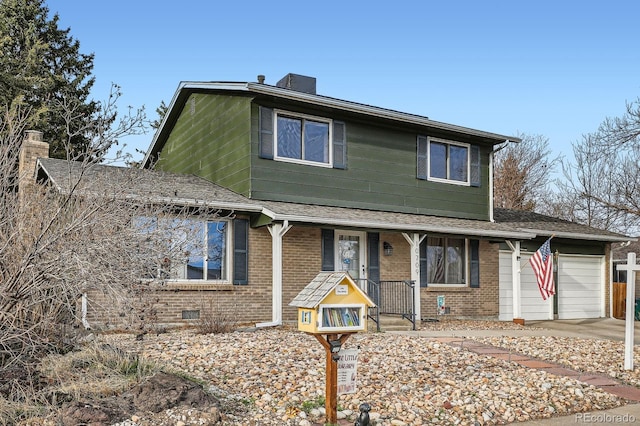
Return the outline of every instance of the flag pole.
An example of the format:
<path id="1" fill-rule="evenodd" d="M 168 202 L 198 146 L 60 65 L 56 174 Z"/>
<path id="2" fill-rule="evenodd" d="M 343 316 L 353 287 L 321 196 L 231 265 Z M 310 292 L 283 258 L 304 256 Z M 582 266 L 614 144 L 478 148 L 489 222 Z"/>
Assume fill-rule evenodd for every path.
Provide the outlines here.
<path id="1" fill-rule="evenodd" d="M 527 261 L 525 262 L 521 262 L 520 267 L 520 271 L 522 271 L 524 264 L 529 262 Z M 550 240 L 555 237 L 555 234 L 553 234 L 547 239 Z"/>

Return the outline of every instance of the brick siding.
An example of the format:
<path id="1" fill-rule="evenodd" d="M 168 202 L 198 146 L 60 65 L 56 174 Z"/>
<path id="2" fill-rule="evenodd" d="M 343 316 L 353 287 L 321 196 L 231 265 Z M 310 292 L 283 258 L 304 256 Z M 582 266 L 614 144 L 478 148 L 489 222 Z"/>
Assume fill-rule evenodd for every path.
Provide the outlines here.
<path id="1" fill-rule="evenodd" d="M 436 318 L 440 319 L 469 317 L 474 318 L 486 318 L 497 319 L 499 311 L 499 246 L 484 240 L 480 240 L 480 288 L 458 287 L 448 288 L 444 286 L 437 287 L 433 286 L 421 289 L 421 313 L 423 318 Z M 437 315 L 437 298 L 440 294 L 445 296 L 445 306 L 451 308 L 448 315 Z"/>

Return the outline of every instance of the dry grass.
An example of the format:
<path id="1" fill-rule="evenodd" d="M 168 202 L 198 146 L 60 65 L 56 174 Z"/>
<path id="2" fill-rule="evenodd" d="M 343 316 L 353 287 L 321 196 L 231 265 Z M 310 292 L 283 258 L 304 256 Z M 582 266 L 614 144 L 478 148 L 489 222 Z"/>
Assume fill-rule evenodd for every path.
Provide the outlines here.
<path id="1" fill-rule="evenodd" d="M 45 417 L 58 409 L 61 403 L 82 399 L 97 399 L 119 394 L 160 370 L 156 364 L 140 357 L 136 354 L 127 353 L 114 346 L 95 342 L 86 345 L 80 350 L 63 355 L 51 355 L 42 359 L 37 372 L 40 384 L 39 388 L 24 386 L 17 380 L 11 383 L 11 391 L 8 399 L 0 397 L 0 425 L 22 424 L 32 417 Z"/>
<path id="2" fill-rule="evenodd" d="M 44 359 L 40 368 L 41 373 L 49 385 L 50 391 L 71 396 L 76 399 L 81 396 L 102 397 L 117 394 L 138 382 L 144 377 L 152 374 L 158 369 L 152 362 L 145 361 L 136 354 L 126 353 L 114 346 L 103 344 L 91 344 L 80 351 L 61 356 L 50 356 Z"/>

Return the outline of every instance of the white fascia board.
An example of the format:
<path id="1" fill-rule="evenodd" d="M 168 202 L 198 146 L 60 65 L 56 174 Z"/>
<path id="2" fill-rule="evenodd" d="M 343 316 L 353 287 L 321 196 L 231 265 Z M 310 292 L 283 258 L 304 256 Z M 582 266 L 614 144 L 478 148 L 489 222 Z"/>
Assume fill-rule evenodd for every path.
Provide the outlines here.
<path id="1" fill-rule="evenodd" d="M 591 234 L 568 232 L 543 230 L 524 228 L 518 228 L 525 232 L 529 232 L 539 236 L 543 236 L 573 239 L 610 242 L 616 242 L 637 241 L 637 238 L 621 236 L 615 236 Z"/>
<path id="2" fill-rule="evenodd" d="M 42 169 L 47 176 L 47 180 L 55 187 L 58 192 L 62 193 L 62 189 L 60 185 L 55 181 L 49 172 L 45 167 L 40 160 L 40 158 L 39 157 L 36 161 L 35 172 L 35 176 L 37 179 L 38 171 Z"/>
<path id="3" fill-rule="evenodd" d="M 230 210 L 246 212 L 262 212 L 262 207 L 257 205 L 231 202 L 205 201 L 201 201 L 193 199 L 189 199 L 166 197 L 148 197 L 132 196 L 129 198 L 145 200 L 152 202 L 157 202 L 174 205 L 189 207 L 207 207 L 216 208 L 224 210 Z"/>
<path id="4" fill-rule="evenodd" d="M 536 234 L 525 232 L 493 230 L 484 230 L 456 227 L 431 226 L 399 224 L 390 224 L 386 222 L 362 221 L 355 221 L 340 219 L 336 219 L 317 217 L 286 215 L 276 215 L 270 216 L 274 220 L 289 220 L 290 222 L 315 223 L 319 223 L 329 225 L 376 229 L 384 229 L 400 231 L 423 232 L 428 232 L 486 237 L 494 237 L 516 239 L 532 239 L 536 237 Z"/>

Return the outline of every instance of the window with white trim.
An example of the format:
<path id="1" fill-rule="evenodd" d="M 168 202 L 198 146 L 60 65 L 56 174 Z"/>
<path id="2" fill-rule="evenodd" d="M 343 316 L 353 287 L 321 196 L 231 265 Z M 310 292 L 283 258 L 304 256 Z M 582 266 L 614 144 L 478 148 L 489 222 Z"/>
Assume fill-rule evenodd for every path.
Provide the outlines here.
<path id="1" fill-rule="evenodd" d="M 274 109 L 259 106 L 259 158 L 339 169 L 347 169 L 346 123 L 337 120 Z"/>
<path id="2" fill-rule="evenodd" d="M 417 178 L 432 181 L 477 187 L 481 186 L 481 166 L 480 147 L 476 145 L 418 135 L 417 140 Z"/>
<path id="3" fill-rule="evenodd" d="M 456 183 L 469 184 L 469 144 L 456 143 L 439 139 L 429 138 L 428 164 L 429 176 L 430 180 L 446 181 Z"/>
<path id="4" fill-rule="evenodd" d="M 155 266 L 149 267 L 148 278 L 158 278 L 170 280 L 195 280 L 229 282 L 231 253 L 229 241 L 230 235 L 229 229 L 231 222 L 226 220 L 199 220 L 179 218 L 163 218 L 139 217 L 134 220 L 134 226 L 144 233 L 149 234 L 148 244 L 146 248 Z"/>
<path id="5" fill-rule="evenodd" d="M 276 122 L 275 131 L 275 139 L 276 143 L 275 156 L 277 160 L 300 162 L 307 164 L 322 165 L 332 167 L 331 142 L 331 120 L 322 118 L 296 114 L 275 110 L 275 117 Z"/>

